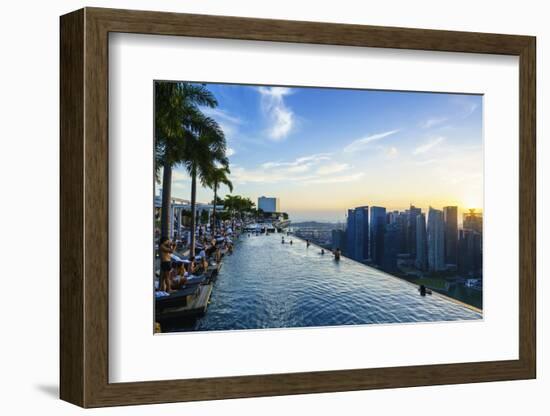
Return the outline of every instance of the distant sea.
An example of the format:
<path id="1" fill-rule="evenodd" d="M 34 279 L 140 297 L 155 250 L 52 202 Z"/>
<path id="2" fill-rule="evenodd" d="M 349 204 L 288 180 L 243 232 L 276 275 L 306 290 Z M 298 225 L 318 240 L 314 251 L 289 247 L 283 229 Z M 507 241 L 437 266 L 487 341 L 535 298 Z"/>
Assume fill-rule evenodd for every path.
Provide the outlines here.
<path id="1" fill-rule="evenodd" d="M 336 223 L 340 222 L 344 223 L 346 220 L 345 211 L 288 211 L 289 219 L 293 222 L 302 222 L 311 221 L 331 223 Z"/>

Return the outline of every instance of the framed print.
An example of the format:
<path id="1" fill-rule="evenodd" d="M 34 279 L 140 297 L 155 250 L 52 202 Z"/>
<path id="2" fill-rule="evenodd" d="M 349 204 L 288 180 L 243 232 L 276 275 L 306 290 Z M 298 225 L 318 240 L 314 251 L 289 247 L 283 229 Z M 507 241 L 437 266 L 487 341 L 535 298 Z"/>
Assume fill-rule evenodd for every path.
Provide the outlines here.
<path id="1" fill-rule="evenodd" d="M 61 399 L 85 407 L 155 403 L 523 379 L 536 377 L 535 288 L 535 109 L 535 37 L 88 8 L 61 17 Z"/>

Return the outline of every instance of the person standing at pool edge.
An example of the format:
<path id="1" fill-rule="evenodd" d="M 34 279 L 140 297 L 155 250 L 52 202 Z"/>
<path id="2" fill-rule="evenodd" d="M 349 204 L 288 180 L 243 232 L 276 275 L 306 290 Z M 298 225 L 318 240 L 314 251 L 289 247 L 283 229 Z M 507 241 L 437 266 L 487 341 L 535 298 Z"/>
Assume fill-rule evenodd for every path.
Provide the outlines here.
<path id="1" fill-rule="evenodd" d="M 334 253 L 334 259 L 335 261 L 339 261 L 341 256 L 341 253 L 340 248 L 337 248 Z"/>
<path id="2" fill-rule="evenodd" d="M 171 290 L 170 278 L 171 266 L 171 255 L 174 251 L 176 245 L 167 237 L 162 237 L 160 241 L 159 248 L 161 260 L 160 269 L 160 284 L 159 286 L 161 291 L 165 291 L 167 292 Z"/>

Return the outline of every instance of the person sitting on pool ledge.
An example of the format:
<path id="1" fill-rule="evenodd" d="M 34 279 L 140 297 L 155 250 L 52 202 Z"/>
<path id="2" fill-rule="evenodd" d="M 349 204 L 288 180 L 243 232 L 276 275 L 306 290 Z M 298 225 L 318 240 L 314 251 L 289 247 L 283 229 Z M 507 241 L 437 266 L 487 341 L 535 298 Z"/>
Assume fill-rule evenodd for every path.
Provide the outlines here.
<path id="1" fill-rule="evenodd" d="M 194 258 L 198 266 L 197 269 L 197 273 L 200 274 L 201 274 L 207 271 L 208 267 L 208 262 L 205 255 L 200 255 L 200 254 Z"/>
<path id="2" fill-rule="evenodd" d="M 421 296 L 425 296 L 426 294 L 431 295 L 432 293 L 432 291 L 431 290 L 426 288 L 425 285 L 421 284 L 419 288 L 418 290 L 419 290 Z"/>
<path id="3" fill-rule="evenodd" d="M 184 262 L 182 261 L 176 261 L 174 267 L 171 272 L 171 290 L 173 291 L 179 289 L 186 284 L 186 277 L 187 273 L 185 269 Z"/>
<path id="4" fill-rule="evenodd" d="M 172 268 L 171 259 L 171 255 L 174 251 L 176 245 L 167 237 L 162 237 L 160 241 L 159 248 L 161 260 L 160 268 L 161 272 L 160 277 L 160 290 L 166 292 L 170 291 L 171 284 L 170 281 L 170 273 Z"/>
<path id="5" fill-rule="evenodd" d="M 340 248 L 336 248 L 336 250 L 334 252 L 334 259 L 335 261 L 339 261 L 341 256 L 341 253 Z"/>
<path id="6" fill-rule="evenodd" d="M 208 269 L 209 264 L 208 259 L 206 255 L 205 253 L 205 255 L 201 257 L 202 261 L 202 267 L 204 270 L 205 273 Z"/>
<path id="7" fill-rule="evenodd" d="M 189 258 L 190 262 L 188 265 L 188 270 L 189 274 L 196 274 L 198 270 L 198 267 L 194 256 L 192 256 Z"/>

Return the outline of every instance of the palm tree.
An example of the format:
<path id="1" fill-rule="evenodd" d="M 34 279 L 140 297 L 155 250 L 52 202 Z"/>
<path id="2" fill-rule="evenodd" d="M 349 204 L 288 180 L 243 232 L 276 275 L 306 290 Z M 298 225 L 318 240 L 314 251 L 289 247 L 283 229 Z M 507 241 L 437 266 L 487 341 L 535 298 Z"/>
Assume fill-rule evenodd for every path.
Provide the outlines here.
<path id="1" fill-rule="evenodd" d="M 196 204 L 196 194 L 197 178 L 203 186 L 207 186 L 213 171 L 220 165 L 228 169 L 229 162 L 226 156 L 226 141 L 224 133 L 217 122 L 198 111 L 193 116 L 193 122 L 196 127 L 194 133 L 190 135 L 187 141 L 186 152 L 186 158 L 183 163 L 191 177 L 191 237 L 190 252 L 193 256 L 195 252 Z"/>
<path id="2" fill-rule="evenodd" d="M 169 237 L 171 194 L 172 168 L 186 160 L 188 148 L 187 142 L 190 135 L 200 127 L 197 123 L 201 121 L 194 116 L 199 112 L 198 106 L 215 107 L 217 102 L 213 94 L 202 85 L 192 84 L 181 82 L 156 82 L 155 87 L 155 170 L 157 183 L 159 181 L 160 169 L 163 169 L 162 186 L 161 232 L 161 237 Z"/>
<path id="3" fill-rule="evenodd" d="M 235 213 L 239 211 L 239 208 L 241 203 L 242 197 L 238 195 L 226 195 L 224 201 L 224 208 L 229 211 L 232 219 L 234 219 L 235 215 Z"/>
<path id="4" fill-rule="evenodd" d="M 232 182 L 228 179 L 227 175 L 231 173 L 228 166 L 221 166 L 219 167 L 215 167 L 209 174 L 207 178 L 207 184 L 214 192 L 213 206 L 212 221 L 212 231 L 215 235 L 216 227 L 216 206 L 218 199 L 217 192 L 219 185 L 224 184 L 229 188 L 230 192 L 234 191 Z"/>

